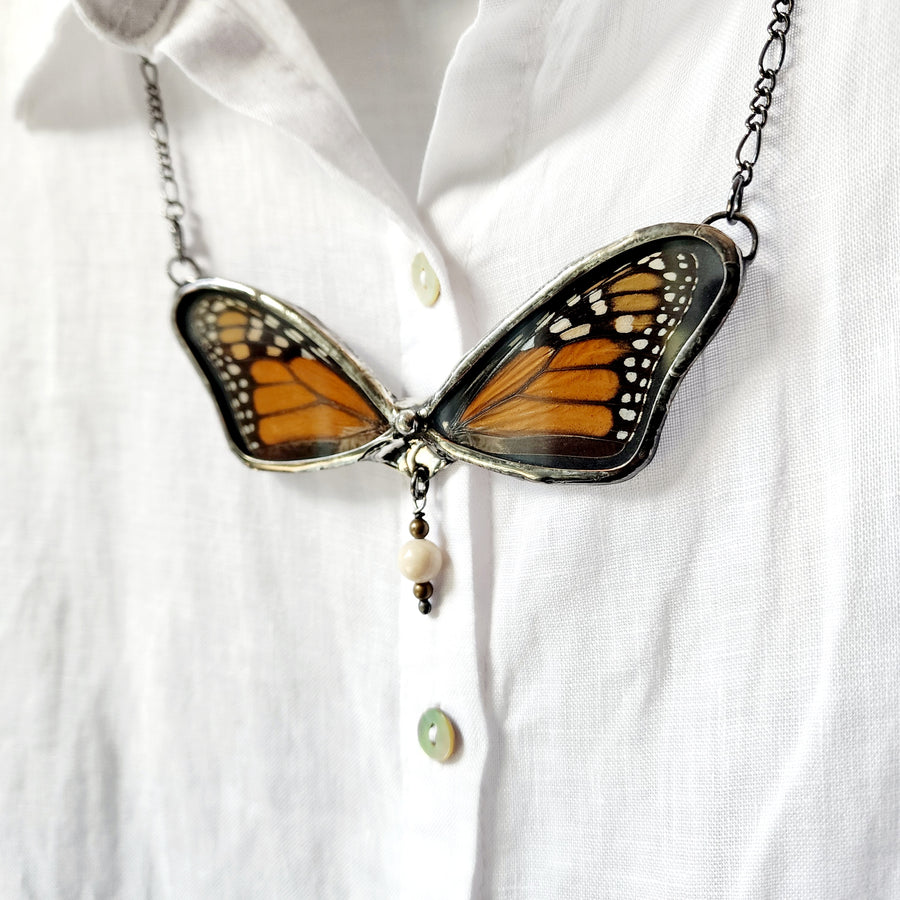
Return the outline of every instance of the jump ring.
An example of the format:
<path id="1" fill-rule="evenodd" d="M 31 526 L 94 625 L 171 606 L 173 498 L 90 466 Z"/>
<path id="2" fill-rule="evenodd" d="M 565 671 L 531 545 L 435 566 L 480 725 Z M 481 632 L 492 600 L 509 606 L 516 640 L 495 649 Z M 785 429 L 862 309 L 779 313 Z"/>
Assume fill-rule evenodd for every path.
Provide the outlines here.
<path id="1" fill-rule="evenodd" d="M 754 224 L 750 218 L 739 212 L 730 213 L 723 211 L 714 214 L 705 219 L 702 224 L 707 225 L 711 225 L 718 221 L 724 219 L 731 223 L 736 221 L 741 223 L 747 230 L 751 239 L 751 245 L 749 249 L 746 253 L 738 247 L 738 251 L 741 253 L 744 263 L 749 263 L 755 258 L 758 247 L 758 233 Z"/>
<path id="2" fill-rule="evenodd" d="M 202 276 L 198 265 L 191 257 L 181 255 L 172 258 L 167 265 L 167 273 L 169 278 L 175 285 L 179 287 L 197 280 Z"/>

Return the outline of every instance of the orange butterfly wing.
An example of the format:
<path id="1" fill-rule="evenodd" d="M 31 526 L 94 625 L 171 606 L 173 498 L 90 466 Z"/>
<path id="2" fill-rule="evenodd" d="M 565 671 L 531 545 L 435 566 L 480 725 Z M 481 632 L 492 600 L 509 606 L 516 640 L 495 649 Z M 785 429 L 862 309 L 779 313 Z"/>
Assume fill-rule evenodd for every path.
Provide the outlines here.
<path id="1" fill-rule="evenodd" d="M 547 343 L 520 352 L 502 366 L 465 408 L 458 426 L 472 437 L 545 438 L 551 435 L 561 437 L 603 438 L 611 443 L 609 450 L 619 449 L 632 431 L 642 392 L 626 390 L 629 369 L 639 368 L 635 343 L 643 350 L 641 362 L 651 362 L 638 381 L 647 385 L 668 333 L 690 305 L 697 260 L 682 253 L 680 260 L 667 260 L 659 253 L 641 264 L 628 266 L 610 277 L 592 285 L 538 329 L 536 339 Z M 588 322 L 574 315 L 577 304 L 591 307 Z M 682 277 L 672 282 L 664 278 L 672 269 Z M 669 271 L 661 272 L 648 266 L 659 263 Z"/>
<path id="2" fill-rule="evenodd" d="M 219 287 L 199 283 L 184 290 L 176 308 L 176 326 L 214 394 L 233 445 L 243 457 L 256 464 L 289 464 L 349 455 L 379 438 L 389 428 L 385 409 L 392 401 L 355 361 L 348 362 L 345 352 L 337 348 L 317 323 L 280 303 L 239 286 Z"/>
<path id="3" fill-rule="evenodd" d="M 739 283 L 739 264 L 731 241 L 713 229 L 700 226 L 664 226 L 692 230 L 654 241 L 637 241 L 623 252 L 607 256 L 598 250 L 598 262 L 561 277 L 500 328 L 464 362 L 438 396 L 431 417 L 438 438 L 447 441 L 446 451 L 477 463 L 512 462 L 513 473 L 550 480 L 591 480 L 628 477 L 652 455 L 668 400 L 688 366 L 729 310 Z"/>

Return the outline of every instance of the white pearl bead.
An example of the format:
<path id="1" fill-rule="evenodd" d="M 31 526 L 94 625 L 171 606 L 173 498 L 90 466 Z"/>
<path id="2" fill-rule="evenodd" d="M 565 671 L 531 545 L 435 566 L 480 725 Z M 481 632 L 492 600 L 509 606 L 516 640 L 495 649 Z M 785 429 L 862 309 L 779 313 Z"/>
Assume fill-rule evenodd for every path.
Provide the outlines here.
<path id="1" fill-rule="evenodd" d="M 428 582 L 440 572 L 443 560 L 440 548 L 431 541 L 423 539 L 409 541 L 401 547 L 398 562 L 400 571 L 403 576 L 416 583 Z"/>

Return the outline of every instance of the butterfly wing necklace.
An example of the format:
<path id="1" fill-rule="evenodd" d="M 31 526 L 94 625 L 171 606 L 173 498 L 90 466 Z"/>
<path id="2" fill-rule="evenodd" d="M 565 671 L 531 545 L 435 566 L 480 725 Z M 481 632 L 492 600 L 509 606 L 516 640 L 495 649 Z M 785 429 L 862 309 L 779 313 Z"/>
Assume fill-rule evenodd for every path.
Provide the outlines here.
<path id="1" fill-rule="evenodd" d="M 144 57 L 141 61 L 168 222 L 176 251 L 166 270 L 177 288 L 173 323 L 216 403 L 232 449 L 244 463 L 259 470 L 302 471 L 373 459 L 396 468 L 408 479 L 414 507 L 409 540 L 400 551 L 400 571 L 411 580 L 421 613 L 431 612 L 432 580 L 441 569 L 442 551 L 426 538 L 425 502 L 433 477 L 458 460 L 534 481 L 612 483 L 631 477 L 652 459 L 671 398 L 689 366 L 719 328 L 738 295 L 745 269 L 757 252 L 758 236 L 754 224 L 742 211 L 744 190 L 752 179 L 779 72 L 784 62 L 794 0 L 775 0 L 743 135 L 735 152 L 736 169 L 725 209 L 697 224 L 667 223 L 644 228 L 573 263 L 500 324 L 463 359 L 435 395 L 421 404 L 402 405 L 345 345 L 310 314 L 254 288 L 218 277 L 205 277 L 186 249 L 181 220 L 185 212 L 176 181 L 156 65 Z M 714 223 L 742 226 L 748 246 L 743 250 Z"/>

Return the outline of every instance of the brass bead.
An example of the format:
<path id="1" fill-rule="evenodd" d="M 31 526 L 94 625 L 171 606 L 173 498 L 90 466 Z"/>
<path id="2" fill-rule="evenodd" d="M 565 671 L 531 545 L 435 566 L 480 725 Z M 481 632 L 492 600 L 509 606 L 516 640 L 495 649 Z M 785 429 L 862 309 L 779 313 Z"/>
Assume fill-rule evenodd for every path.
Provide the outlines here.
<path id="1" fill-rule="evenodd" d="M 427 599 L 423 599 L 419 601 L 418 607 L 420 612 L 424 615 L 426 615 L 430 613 L 432 609 L 431 603 Z"/>
<path id="2" fill-rule="evenodd" d="M 413 588 L 413 592 L 415 597 L 420 600 L 428 600 L 433 594 L 433 586 L 431 582 L 424 582 L 420 583 L 416 583 Z"/>
<path id="3" fill-rule="evenodd" d="M 428 534 L 430 529 L 426 520 L 420 517 L 416 517 L 410 522 L 409 531 L 413 538 L 418 539 L 424 539 Z"/>

